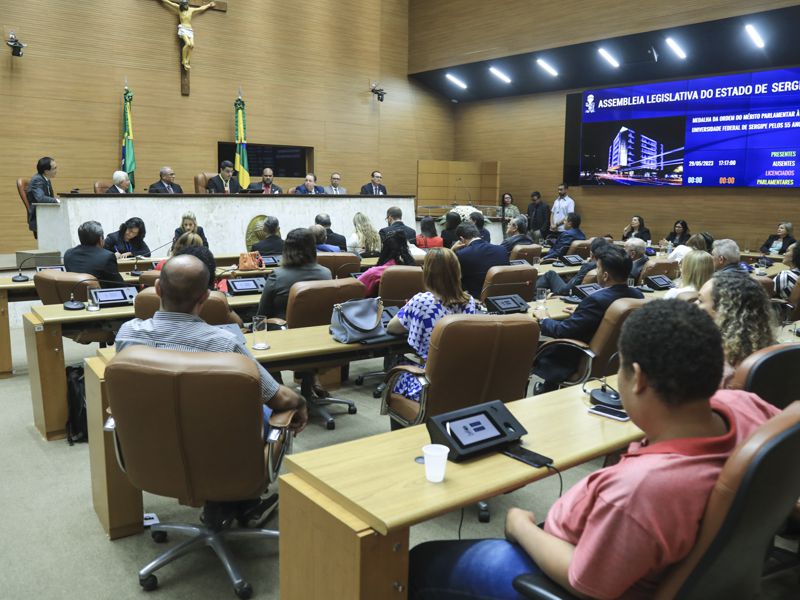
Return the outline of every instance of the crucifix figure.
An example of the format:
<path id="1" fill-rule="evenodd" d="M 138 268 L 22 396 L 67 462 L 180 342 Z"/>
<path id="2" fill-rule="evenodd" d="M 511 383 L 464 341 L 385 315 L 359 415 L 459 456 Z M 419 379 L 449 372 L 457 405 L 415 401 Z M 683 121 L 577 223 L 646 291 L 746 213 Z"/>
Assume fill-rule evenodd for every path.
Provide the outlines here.
<path id="1" fill-rule="evenodd" d="M 190 58 L 191 52 L 194 46 L 194 35 L 191 23 L 192 17 L 195 13 L 201 13 L 216 6 L 216 2 L 213 1 L 198 7 L 191 7 L 188 0 L 179 0 L 179 2 L 174 2 L 170 0 L 160 0 L 179 16 L 179 23 L 177 31 L 178 37 L 183 41 L 182 58 L 181 64 L 187 72 L 190 68 Z"/>

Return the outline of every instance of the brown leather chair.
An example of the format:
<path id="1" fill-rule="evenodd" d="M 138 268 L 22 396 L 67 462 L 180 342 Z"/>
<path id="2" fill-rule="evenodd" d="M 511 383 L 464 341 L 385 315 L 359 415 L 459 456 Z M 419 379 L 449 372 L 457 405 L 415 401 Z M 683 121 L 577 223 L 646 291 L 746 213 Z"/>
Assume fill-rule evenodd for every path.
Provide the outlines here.
<path id="1" fill-rule="evenodd" d="M 317 263 L 329 269 L 334 279 L 350 277 L 350 274 L 361 270 L 361 257 L 351 253 L 345 252 L 317 252 Z"/>
<path id="2" fill-rule="evenodd" d="M 425 291 L 423 280 L 423 272 L 420 267 L 414 266 L 395 265 L 387 268 L 383 273 L 380 281 L 378 294 L 382 299 L 384 306 L 396 306 L 401 307 L 416 294 Z"/>
<path id="3" fill-rule="evenodd" d="M 93 182 L 93 188 L 94 194 L 105 194 L 107 189 L 114 185 L 113 181 L 107 180 L 97 180 Z"/>
<path id="4" fill-rule="evenodd" d="M 207 184 L 210 179 L 219 174 L 215 172 L 202 172 L 194 175 L 194 185 L 196 194 L 207 194 Z"/>
<path id="5" fill-rule="evenodd" d="M 143 271 L 139 277 L 139 283 L 146 288 L 151 287 L 155 285 L 155 281 L 159 279 L 161 271 L 153 269 L 151 270 Z"/>
<path id="6" fill-rule="evenodd" d="M 659 259 L 651 259 L 647 261 L 641 271 L 639 278 L 636 283 L 640 285 L 645 281 L 646 277 L 657 275 L 664 275 L 673 280 L 677 278 L 680 272 L 678 260 Z"/>
<path id="7" fill-rule="evenodd" d="M 226 297 L 222 292 L 211 291 L 208 299 L 201 308 L 199 317 L 211 325 L 236 324 L 241 326 L 241 319 L 231 310 Z M 147 287 L 138 293 L 134 301 L 135 317 L 139 319 L 149 319 L 160 309 L 161 303 L 154 287 Z"/>
<path id="8" fill-rule="evenodd" d="M 571 255 L 576 255 L 580 256 L 584 259 L 588 259 L 590 254 L 591 239 L 587 239 L 583 240 L 576 240 L 571 243 L 569 249 L 566 254 Z"/>
<path id="9" fill-rule="evenodd" d="M 507 266 L 495 266 L 490 268 L 486 275 L 479 300 L 484 304 L 487 297 L 501 295 L 518 294 L 527 302 L 534 300 L 537 278 L 537 270 L 534 266 L 522 265 L 509 265 Z"/>
<path id="10" fill-rule="evenodd" d="M 754 393 L 777 407 L 782 409 L 789 405 L 795 398 L 800 397 L 800 352 L 800 342 L 791 344 L 779 344 L 758 350 L 743 360 L 736 369 L 730 384 L 732 388 L 746 390 Z"/>
<path id="11" fill-rule="evenodd" d="M 568 339 L 556 339 L 543 343 L 536 354 L 535 361 L 548 352 L 559 347 L 572 347 L 583 354 L 577 370 L 566 380 L 561 383 L 562 386 L 582 384 L 591 377 L 602 377 L 615 373 L 618 367 L 618 361 L 612 358 L 617 350 L 617 341 L 624 322 L 633 311 L 642 307 L 648 300 L 642 299 L 621 298 L 615 301 L 608 307 L 599 327 L 588 344 L 580 340 Z"/>
<path id="12" fill-rule="evenodd" d="M 425 422 L 427 418 L 456 409 L 497 399 L 507 402 L 525 397 L 531 368 L 539 337 L 539 325 L 528 315 L 447 315 L 437 322 L 432 333 L 427 362 L 424 368 L 410 365 L 397 365 L 387 375 L 380 414 L 389 414 L 391 419 L 403 427 Z M 393 392 L 396 380 L 404 372 L 423 378 L 420 403 Z"/>
<path id="13" fill-rule="evenodd" d="M 26 219 L 28 214 L 30 210 L 30 203 L 27 196 L 27 190 L 30 183 L 30 178 L 18 178 L 16 181 L 17 190 L 20 197 L 25 207 L 26 211 Z"/>
<path id="14" fill-rule="evenodd" d="M 531 264 L 534 264 L 534 259 L 541 259 L 542 251 L 542 246 L 538 244 L 527 244 L 525 245 L 517 245 L 512 248 L 509 258 L 509 260 L 517 260 L 521 259 L 526 261 Z"/>
<path id="15" fill-rule="evenodd" d="M 597 270 L 596 268 L 587 272 L 584 277 L 581 283 L 584 284 L 593 283 L 597 283 Z"/>
<path id="16" fill-rule="evenodd" d="M 235 353 L 191 353 L 133 345 L 118 353 L 105 369 L 105 376 L 120 464 L 134 487 L 158 495 L 175 498 L 188 505 L 199 506 L 206 502 L 232 502 L 258 498 L 277 474 L 284 453 L 290 444 L 292 435 L 287 430 L 293 411 L 272 414 L 270 441 L 265 448 L 260 376 L 257 365 L 251 358 Z M 239 597 L 250 597 L 253 591 L 240 574 L 226 543 L 230 539 L 278 538 L 278 532 L 264 529 L 231 529 L 229 523 L 210 527 L 200 525 L 160 523 L 151 527 L 151 534 L 156 541 L 165 541 L 168 533 L 188 535 L 190 539 L 164 553 L 138 572 L 140 584 L 147 591 L 157 588 L 155 571 L 192 550 L 210 546 L 221 560 Z"/>
<path id="17" fill-rule="evenodd" d="M 61 304 L 73 298 L 82 302 L 87 302 L 89 288 L 100 288 L 99 284 L 93 275 L 84 273 L 75 273 L 48 269 L 34 274 L 34 284 L 37 294 L 44 305 Z M 109 324 L 93 327 L 80 326 L 78 330 L 66 323 L 62 328 L 62 335 L 78 343 L 87 344 L 96 342 L 104 345 L 113 343 L 115 335 Z"/>
<path id="18" fill-rule="evenodd" d="M 330 324 L 334 305 L 351 300 L 364 298 L 366 287 L 356 279 L 350 277 L 338 279 L 293 283 L 287 301 L 286 326 L 291 329 Z M 332 403 L 348 406 L 348 414 L 354 414 L 358 411 L 353 401 L 328 397 L 321 399 L 316 398 L 313 390 L 316 368 L 308 371 L 296 372 L 301 381 L 301 393 L 307 401 L 312 413 L 320 415 L 324 418 L 327 430 L 335 430 L 335 420 L 325 406 Z"/>
<path id="19" fill-rule="evenodd" d="M 285 193 L 288 195 L 294 195 L 297 188 L 296 186 L 293 186 L 289 188 L 288 189 Z"/>
<path id="20" fill-rule="evenodd" d="M 694 600 L 717 598 L 753 598 L 758 596 L 766 552 L 772 545 L 774 537 L 800 495 L 800 469 L 792 468 L 800 452 L 800 402 L 794 402 L 783 412 L 761 426 L 731 454 L 724 465 L 710 495 L 695 544 L 686 557 L 667 571 L 653 596 L 655 600 L 675 599 Z M 517 576 L 513 587 L 525 597 L 546 600 L 575 598 L 541 573 Z"/>

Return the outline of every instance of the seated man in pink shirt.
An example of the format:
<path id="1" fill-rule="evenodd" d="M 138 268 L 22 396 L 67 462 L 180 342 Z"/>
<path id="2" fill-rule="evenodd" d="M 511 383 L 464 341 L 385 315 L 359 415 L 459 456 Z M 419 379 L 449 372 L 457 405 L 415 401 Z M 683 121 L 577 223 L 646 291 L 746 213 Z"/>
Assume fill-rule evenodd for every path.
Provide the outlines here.
<path id="1" fill-rule="evenodd" d="M 717 389 L 724 361 L 720 334 L 712 320 L 695 305 L 676 300 L 650 302 L 627 319 L 619 339 L 620 361 L 618 388 L 624 405 L 634 423 L 646 433 L 646 440 L 632 444 L 616 465 L 599 470 L 579 482 L 553 505 L 541 529 L 534 514 L 518 507 L 508 511 L 506 522 L 506 539 L 427 542 L 414 548 L 411 553 L 409 599 L 520 598 L 511 583 L 518 574 L 542 571 L 574 595 L 595 598 L 650 598 L 668 566 L 682 559 L 694 545 L 708 497 L 729 454 L 759 426 L 780 411 L 750 393 Z"/>

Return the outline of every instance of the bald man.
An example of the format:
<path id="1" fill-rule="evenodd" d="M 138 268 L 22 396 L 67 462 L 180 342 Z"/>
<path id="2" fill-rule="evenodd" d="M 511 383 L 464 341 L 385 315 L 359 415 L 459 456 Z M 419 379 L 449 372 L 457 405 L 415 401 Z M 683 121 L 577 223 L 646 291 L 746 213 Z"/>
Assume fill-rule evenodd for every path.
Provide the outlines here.
<path id="1" fill-rule="evenodd" d="M 208 282 L 210 276 L 207 266 L 194 255 L 177 255 L 166 262 L 154 289 L 161 299 L 161 308 L 150 320 L 134 319 L 122 325 L 116 339 L 116 350 L 120 351 L 129 345 L 145 345 L 189 352 L 235 352 L 253 358 L 245 345 L 232 334 L 220 328 L 209 325 L 198 316 L 202 306 L 209 296 Z M 265 432 L 268 425 L 268 417 L 274 411 L 296 410 L 289 429 L 299 433 L 306 426 L 308 415 L 305 400 L 290 388 L 278 384 L 262 366 L 258 364 L 261 380 L 261 396 L 265 406 L 264 410 Z M 264 499 L 244 500 L 240 502 L 213 506 L 211 516 L 205 511 L 206 521 L 235 517 L 249 527 L 260 527 L 277 505 L 277 494 Z"/>
<path id="2" fill-rule="evenodd" d="M 175 172 L 170 166 L 165 166 L 160 169 L 159 177 L 160 177 L 159 181 L 154 183 L 149 186 L 148 192 L 152 194 L 154 193 L 167 194 L 184 194 L 181 186 L 175 182 Z"/>

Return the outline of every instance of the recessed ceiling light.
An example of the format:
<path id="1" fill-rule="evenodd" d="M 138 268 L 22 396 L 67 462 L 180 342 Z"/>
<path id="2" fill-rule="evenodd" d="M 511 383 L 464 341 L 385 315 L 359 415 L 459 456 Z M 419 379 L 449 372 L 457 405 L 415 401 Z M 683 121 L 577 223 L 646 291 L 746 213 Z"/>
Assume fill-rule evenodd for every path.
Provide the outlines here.
<path id="1" fill-rule="evenodd" d="M 683 49 L 670 37 L 667 37 L 665 41 L 675 54 L 682 60 L 687 58 L 687 56 Z"/>
<path id="2" fill-rule="evenodd" d="M 609 53 L 603 48 L 598 49 L 599 54 L 615 68 L 618 68 L 620 65 L 618 61 Z"/>
<path id="3" fill-rule="evenodd" d="M 463 89 L 467 89 L 467 84 L 462 81 L 456 77 L 449 73 L 447 73 L 446 76 L 447 79 L 454 84 Z"/>
<path id="4" fill-rule="evenodd" d="M 489 69 L 492 74 L 499 79 L 507 84 L 511 84 L 511 79 L 504 73 L 498 69 L 492 66 Z"/>
<path id="5" fill-rule="evenodd" d="M 558 72 L 549 64 L 545 61 L 540 58 L 535 62 L 543 69 L 548 72 L 551 76 L 556 77 L 558 76 Z"/>
<path id="6" fill-rule="evenodd" d="M 758 32 L 752 24 L 746 24 L 745 29 L 749 35 L 755 45 L 760 48 L 764 48 L 765 44 L 763 40 Z"/>

